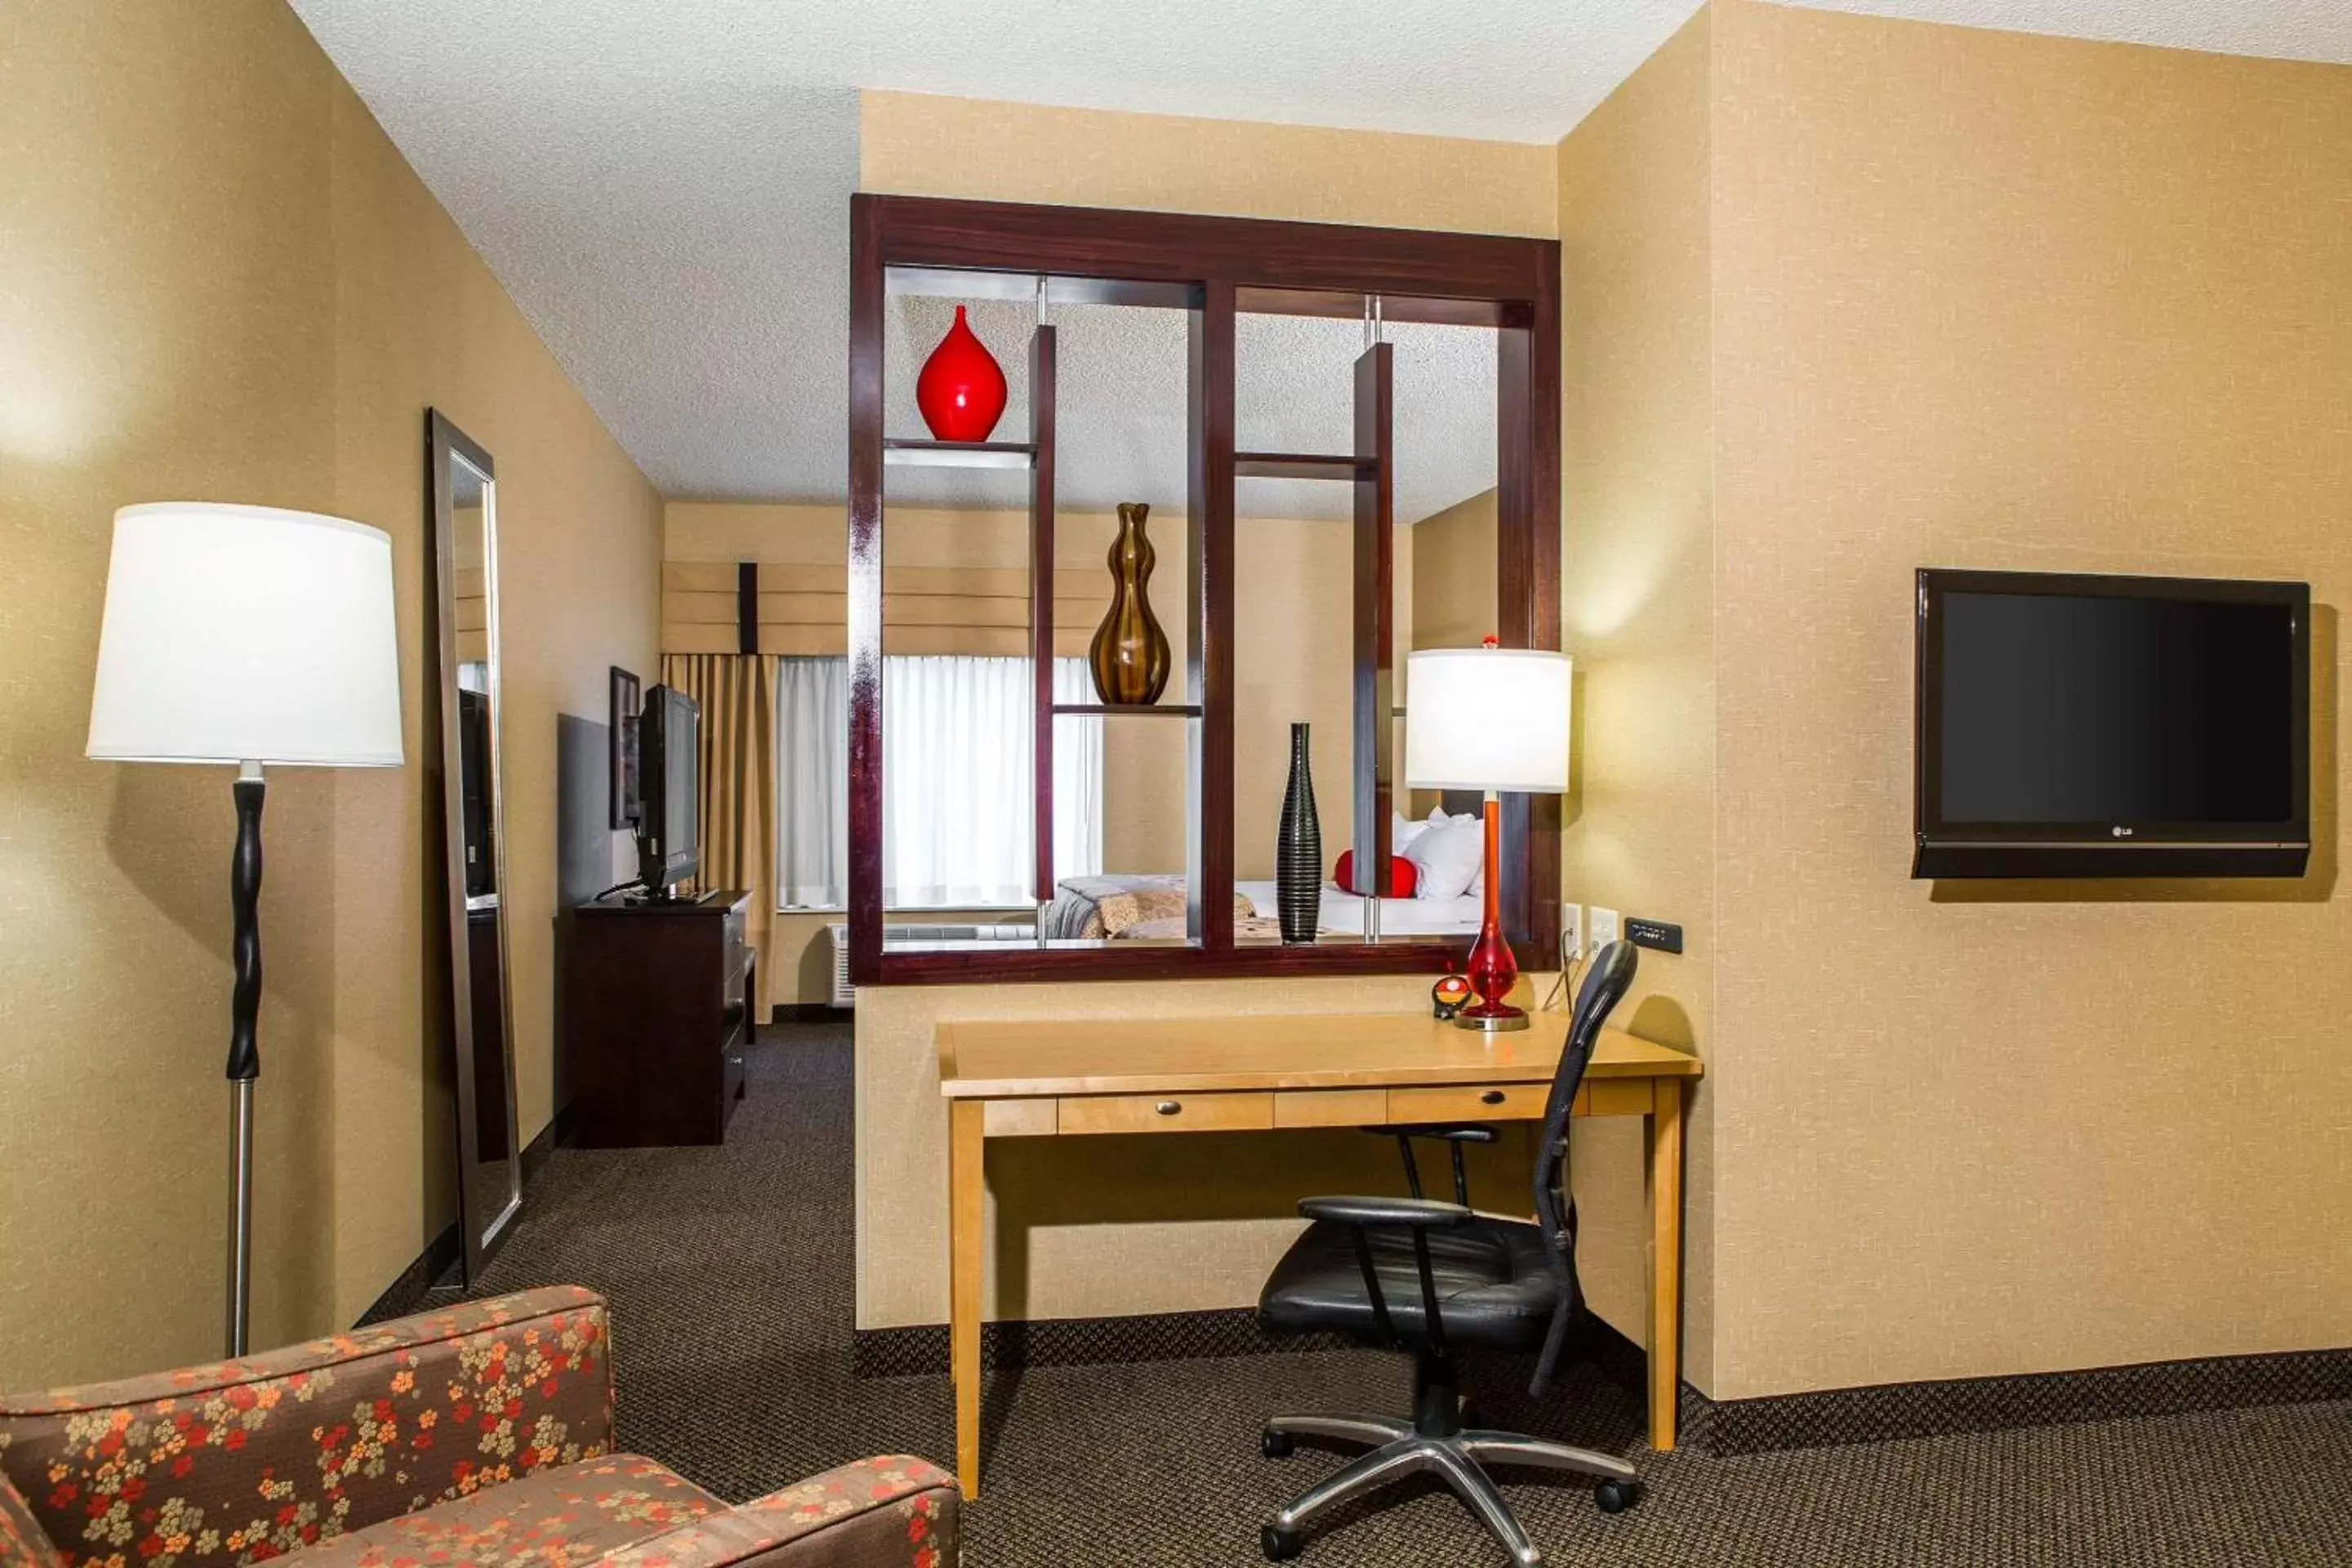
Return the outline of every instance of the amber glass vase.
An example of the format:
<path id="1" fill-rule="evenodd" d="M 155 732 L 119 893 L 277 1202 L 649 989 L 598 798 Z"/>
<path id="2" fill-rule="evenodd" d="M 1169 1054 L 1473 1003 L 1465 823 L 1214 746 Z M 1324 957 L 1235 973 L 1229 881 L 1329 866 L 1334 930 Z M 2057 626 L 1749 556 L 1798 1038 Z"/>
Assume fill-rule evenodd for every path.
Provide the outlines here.
<path id="1" fill-rule="evenodd" d="M 1094 684 L 1100 700 L 1108 705 L 1144 705 L 1157 702 L 1166 684 L 1172 661 L 1169 643 L 1149 604 L 1147 585 L 1157 557 L 1145 531 L 1149 509 L 1145 503 L 1122 503 L 1117 508 L 1120 527 L 1107 559 L 1115 583 L 1112 603 L 1090 644 L 1089 661 Z"/>

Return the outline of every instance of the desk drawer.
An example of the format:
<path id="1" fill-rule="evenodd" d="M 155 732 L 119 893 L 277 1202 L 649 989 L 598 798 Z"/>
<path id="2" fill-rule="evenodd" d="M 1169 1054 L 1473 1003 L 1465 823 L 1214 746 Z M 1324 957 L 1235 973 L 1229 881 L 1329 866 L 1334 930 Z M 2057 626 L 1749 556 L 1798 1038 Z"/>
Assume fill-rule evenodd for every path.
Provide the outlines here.
<path id="1" fill-rule="evenodd" d="M 1549 1088 L 1549 1083 L 1514 1083 L 1510 1084 L 1390 1089 L 1387 1098 L 1387 1119 L 1393 1123 L 1403 1123 L 1541 1119 Z"/>
<path id="2" fill-rule="evenodd" d="M 1277 1128 L 1375 1126 L 1388 1121 L 1386 1091 L 1380 1089 L 1296 1089 L 1278 1092 L 1274 1100 L 1274 1125 Z"/>
<path id="3" fill-rule="evenodd" d="M 1105 1133 L 1270 1130 L 1274 1125 L 1273 1094 L 1227 1092 L 1159 1096 L 1064 1097 L 1059 1105 L 1058 1129 L 1062 1135 Z"/>

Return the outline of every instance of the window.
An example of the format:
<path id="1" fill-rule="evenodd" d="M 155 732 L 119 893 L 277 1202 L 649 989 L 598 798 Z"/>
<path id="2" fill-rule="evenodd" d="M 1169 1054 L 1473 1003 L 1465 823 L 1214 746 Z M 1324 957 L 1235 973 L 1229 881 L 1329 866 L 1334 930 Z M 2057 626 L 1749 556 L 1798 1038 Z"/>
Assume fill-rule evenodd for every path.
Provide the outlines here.
<path id="1" fill-rule="evenodd" d="M 1031 667 L 1027 658 L 911 655 L 884 660 L 885 790 L 884 899 L 887 909 L 995 908 L 1034 905 Z M 831 910 L 845 906 L 847 882 L 847 667 L 843 658 L 785 658 L 778 662 L 778 888 L 782 907 Z M 1054 848 L 1057 876 L 1097 875 L 1102 863 L 1103 721 L 1062 720 L 1054 755 Z M 1056 698 L 1072 703 L 1093 700 L 1084 660 L 1059 658 L 1054 662 Z"/>

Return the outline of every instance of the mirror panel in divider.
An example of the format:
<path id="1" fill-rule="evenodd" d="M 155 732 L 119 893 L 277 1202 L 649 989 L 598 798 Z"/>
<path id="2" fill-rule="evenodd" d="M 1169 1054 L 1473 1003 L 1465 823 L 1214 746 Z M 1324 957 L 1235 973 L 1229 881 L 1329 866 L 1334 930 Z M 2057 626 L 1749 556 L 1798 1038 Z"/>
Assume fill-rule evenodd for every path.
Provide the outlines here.
<path id="1" fill-rule="evenodd" d="M 1403 662 L 1414 640 L 1413 523 L 1485 494 L 1491 626 L 1508 646 L 1558 646 L 1557 245 L 1551 241 L 862 195 L 853 199 L 849 551 L 849 968 L 856 983 L 1436 972 L 1460 964 L 1470 937 L 1405 917 L 1391 859 L 1401 812 Z M 1307 722 L 1322 843 L 1279 854 L 1295 722 Z M 1557 911 L 1557 833 L 1514 837 L 1522 909 Z M 1538 921 L 1510 932 L 1529 960 L 1555 945 Z M 1284 887 L 1316 905 L 1284 940 Z"/>
<path id="2" fill-rule="evenodd" d="M 451 1044 L 464 1266 L 467 1283 L 477 1279 L 520 1211 L 522 1179 L 514 1068 L 503 818 L 497 481 L 492 456 L 436 411 L 428 409 L 426 423 L 426 521 L 434 577 L 427 642 L 437 668 L 427 685 L 432 766 L 443 799 L 439 831 L 428 847 L 442 890 L 450 955 L 443 1030 Z"/>
<path id="3" fill-rule="evenodd" d="M 883 908 L 890 953 L 1029 949 L 1076 953 L 1116 943 L 1188 949 L 1197 944 L 1187 842 L 1192 720 L 1188 517 L 1188 292 L 1068 288 L 1059 279 L 892 271 L 886 297 L 882 773 Z"/>

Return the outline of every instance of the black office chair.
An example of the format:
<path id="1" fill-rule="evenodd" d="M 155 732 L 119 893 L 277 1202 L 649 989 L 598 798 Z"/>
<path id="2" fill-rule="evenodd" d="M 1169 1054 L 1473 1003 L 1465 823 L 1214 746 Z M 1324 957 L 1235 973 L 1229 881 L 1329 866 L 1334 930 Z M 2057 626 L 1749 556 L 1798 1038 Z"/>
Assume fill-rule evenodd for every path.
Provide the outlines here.
<path id="1" fill-rule="evenodd" d="M 1474 1214 L 1468 1205 L 1462 1145 L 1494 1141 L 1493 1128 L 1475 1125 L 1418 1125 L 1372 1129 L 1399 1139 L 1412 1197 L 1332 1196 L 1304 1199 L 1299 1211 L 1313 1222 L 1277 1265 L 1260 1297 L 1260 1320 L 1273 1333 L 1340 1331 L 1374 1345 L 1408 1350 L 1414 1355 L 1414 1414 L 1410 1420 L 1375 1415 L 1280 1415 L 1266 1422 L 1261 1444 L 1267 1458 L 1286 1457 L 1298 1436 L 1367 1443 L 1372 1448 L 1297 1498 L 1261 1531 L 1264 1554 L 1278 1562 L 1298 1554 L 1303 1523 L 1334 1505 L 1417 1471 L 1438 1474 L 1524 1568 L 1537 1568 L 1543 1559 L 1480 1464 L 1489 1460 L 1596 1477 L 1598 1506 L 1613 1514 L 1636 1501 L 1635 1471 L 1622 1458 L 1517 1434 L 1463 1428 L 1454 1352 L 1463 1345 L 1541 1350 L 1529 1391 L 1538 1399 L 1548 1390 L 1581 1300 L 1574 1265 L 1576 1209 L 1564 1192 L 1570 1110 L 1602 1025 L 1634 977 L 1637 952 L 1617 941 L 1601 949 L 1580 990 L 1547 1106 L 1534 1179 L 1534 1223 Z M 1414 1139 L 1444 1140 L 1451 1147 L 1455 1202 L 1423 1200 L 1412 1151 Z"/>

